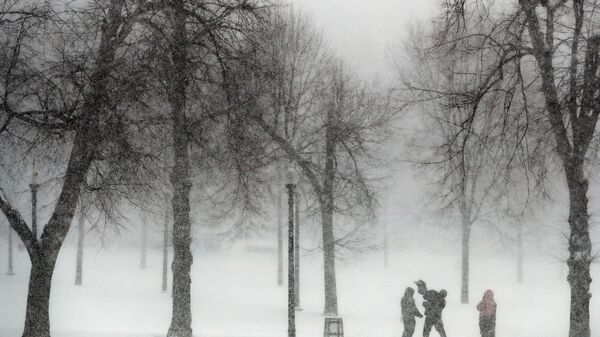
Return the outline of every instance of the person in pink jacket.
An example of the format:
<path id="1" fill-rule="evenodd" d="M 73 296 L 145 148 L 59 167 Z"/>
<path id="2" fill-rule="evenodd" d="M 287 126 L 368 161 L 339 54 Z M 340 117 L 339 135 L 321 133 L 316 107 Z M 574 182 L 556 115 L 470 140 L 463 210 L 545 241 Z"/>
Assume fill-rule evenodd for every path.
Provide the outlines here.
<path id="1" fill-rule="evenodd" d="M 479 311 L 479 320 L 480 332 L 482 337 L 495 337 L 496 313 L 496 303 L 493 298 L 494 296 L 493 291 L 488 289 L 484 293 L 483 297 L 481 301 L 477 306 L 477 310 Z"/>

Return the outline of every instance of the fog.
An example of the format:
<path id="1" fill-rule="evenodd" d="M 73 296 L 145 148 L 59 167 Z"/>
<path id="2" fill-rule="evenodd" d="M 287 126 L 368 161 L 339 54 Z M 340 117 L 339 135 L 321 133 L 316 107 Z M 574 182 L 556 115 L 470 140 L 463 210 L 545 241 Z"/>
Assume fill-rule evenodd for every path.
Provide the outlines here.
<path id="1" fill-rule="evenodd" d="M 597 257 L 598 146 L 596 124 L 600 103 L 596 4 L 587 1 L 580 17 L 558 0 L 555 14 L 545 2 L 498 5 L 488 1 L 297 0 L 274 7 L 255 0 L 195 1 L 95 1 L 75 3 L 5 0 L 0 13 L 0 119 L 0 337 L 195 337 L 320 337 L 337 317 L 343 321 L 343 333 L 324 337 L 374 337 L 449 336 L 591 337 L 600 329 L 600 311 Z M 546 39 L 573 49 L 536 44 L 534 16 L 557 29 Z M 584 21 L 583 32 L 571 29 L 571 15 Z"/>

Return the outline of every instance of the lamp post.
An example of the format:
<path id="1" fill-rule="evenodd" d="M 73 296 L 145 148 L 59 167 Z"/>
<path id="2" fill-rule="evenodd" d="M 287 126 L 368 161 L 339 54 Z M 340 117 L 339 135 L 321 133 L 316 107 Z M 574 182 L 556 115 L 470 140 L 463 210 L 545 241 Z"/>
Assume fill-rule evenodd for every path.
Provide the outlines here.
<path id="1" fill-rule="evenodd" d="M 295 311 L 301 311 L 302 309 L 300 305 L 300 256 L 299 247 L 300 233 L 299 235 L 300 219 L 299 215 L 300 201 L 299 195 L 297 192 L 295 195 L 295 220 L 294 243 L 294 287 L 295 295 L 294 293 L 295 305 Z"/>
<path id="2" fill-rule="evenodd" d="M 294 271 L 295 267 L 294 260 L 295 251 L 294 240 L 294 196 L 296 185 L 296 172 L 290 167 L 287 172 L 286 182 L 286 186 L 288 193 L 288 337 L 295 337 L 296 333 L 295 328 L 295 308 L 296 304 L 295 297 L 295 275 Z"/>

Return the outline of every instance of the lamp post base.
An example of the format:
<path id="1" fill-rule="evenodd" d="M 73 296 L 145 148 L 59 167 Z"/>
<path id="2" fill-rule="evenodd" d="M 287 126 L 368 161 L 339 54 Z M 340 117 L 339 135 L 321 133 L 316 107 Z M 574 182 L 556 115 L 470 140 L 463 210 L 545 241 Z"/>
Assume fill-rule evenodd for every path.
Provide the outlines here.
<path id="1" fill-rule="evenodd" d="M 7 270 L 6 275 L 10 276 L 14 275 L 14 272 L 12 271 L 8 271 Z"/>

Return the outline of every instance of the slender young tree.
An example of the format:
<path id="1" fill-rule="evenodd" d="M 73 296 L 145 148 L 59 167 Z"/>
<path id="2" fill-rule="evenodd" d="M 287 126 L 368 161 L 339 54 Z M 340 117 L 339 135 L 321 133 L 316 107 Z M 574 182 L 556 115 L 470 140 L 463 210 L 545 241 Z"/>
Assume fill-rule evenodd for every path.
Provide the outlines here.
<path id="1" fill-rule="evenodd" d="M 311 83 L 304 80 L 299 83 L 310 83 L 310 89 L 299 98 L 292 96 L 291 102 L 306 102 L 300 105 L 293 105 L 288 109 L 290 122 L 289 126 L 295 133 L 290 133 L 291 137 L 287 138 L 278 131 L 279 119 L 258 108 L 251 111 L 246 118 L 257 124 L 298 167 L 312 188 L 313 195 L 319 206 L 321 222 L 324 262 L 324 280 L 325 304 L 324 313 L 328 315 L 337 315 L 337 290 L 335 270 L 335 252 L 354 231 L 336 240 L 333 225 L 333 217 L 336 210 L 343 214 L 354 211 L 355 216 L 362 211 L 371 209 L 373 201 L 373 193 L 361 161 L 372 157 L 371 146 L 384 138 L 382 131 L 390 117 L 389 112 L 376 93 L 368 90 L 358 81 L 354 81 L 338 64 L 326 62 L 320 73 L 323 80 L 315 80 Z M 268 82 L 262 87 L 267 88 L 274 87 L 284 70 L 274 73 L 259 74 L 256 76 Z M 310 31 L 297 30 L 298 37 L 293 41 L 311 41 Z M 265 96 L 272 98 L 265 103 L 278 107 L 278 97 L 267 90 Z M 282 59 L 266 61 L 276 65 L 274 69 L 285 69 Z M 293 84 L 297 80 L 291 75 L 299 73 L 293 71 L 287 81 Z M 302 56 L 292 59 L 301 64 Z M 308 60 L 319 59 L 314 53 Z M 320 93 L 310 98 L 310 92 Z M 278 40 L 268 38 L 270 42 Z M 301 39 L 302 34 L 309 34 Z"/>

